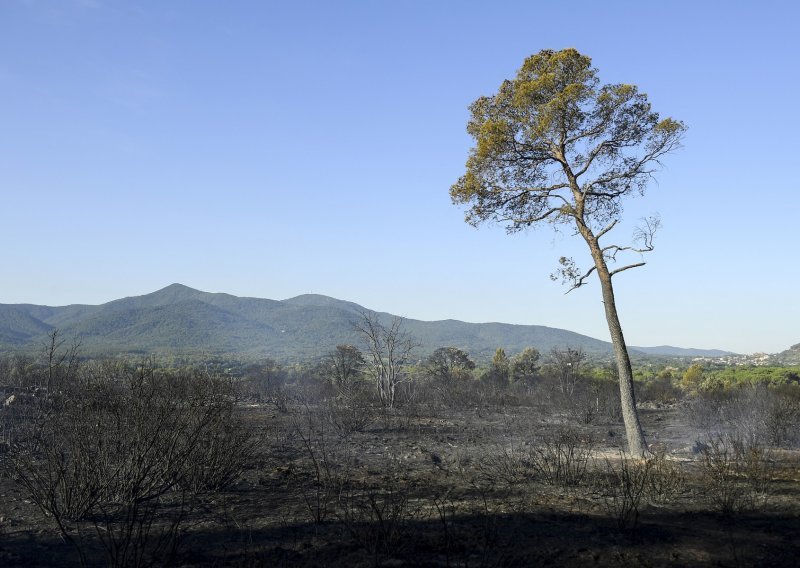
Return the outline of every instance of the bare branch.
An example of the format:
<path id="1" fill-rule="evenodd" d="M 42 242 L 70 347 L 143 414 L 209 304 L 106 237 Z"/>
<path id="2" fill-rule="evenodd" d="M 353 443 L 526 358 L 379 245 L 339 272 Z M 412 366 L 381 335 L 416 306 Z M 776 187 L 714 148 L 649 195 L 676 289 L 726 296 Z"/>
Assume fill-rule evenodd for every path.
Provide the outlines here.
<path id="1" fill-rule="evenodd" d="M 618 222 L 619 221 L 615 219 L 608 225 L 603 229 L 596 235 L 596 240 L 598 240 L 612 229 Z"/>
<path id="2" fill-rule="evenodd" d="M 627 251 L 642 254 L 653 251 L 655 234 L 660 226 L 660 218 L 657 214 L 642 220 L 643 224 L 636 227 L 634 231 L 633 238 L 633 243 L 641 243 L 641 246 L 630 246 L 610 245 L 600 249 L 604 257 L 611 260 L 616 261 L 618 253 Z M 600 232 L 597 238 L 601 236 L 616 224 L 616 220 Z"/>
<path id="3" fill-rule="evenodd" d="M 661 228 L 661 220 L 659 215 L 656 214 L 642 219 L 643 225 L 637 226 L 634 232 L 634 242 L 642 243 L 642 247 L 641 252 L 651 252 L 654 248 L 653 243 L 656 232 Z"/>
<path id="4" fill-rule="evenodd" d="M 393 408 L 397 385 L 403 381 L 403 366 L 407 363 L 412 351 L 417 347 L 417 343 L 410 338 L 402 329 L 403 319 L 396 316 L 387 327 L 381 323 L 377 314 L 369 311 L 360 311 L 360 321 L 353 323 L 354 328 L 362 337 L 372 364 L 372 373 L 376 382 L 377 391 L 381 401 L 386 407 Z"/>
<path id="5" fill-rule="evenodd" d="M 641 263 L 637 263 L 625 266 L 611 271 L 609 275 L 612 277 L 617 274 L 626 270 L 633 268 L 644 266 L 647 262 L 639 262 Z"/>

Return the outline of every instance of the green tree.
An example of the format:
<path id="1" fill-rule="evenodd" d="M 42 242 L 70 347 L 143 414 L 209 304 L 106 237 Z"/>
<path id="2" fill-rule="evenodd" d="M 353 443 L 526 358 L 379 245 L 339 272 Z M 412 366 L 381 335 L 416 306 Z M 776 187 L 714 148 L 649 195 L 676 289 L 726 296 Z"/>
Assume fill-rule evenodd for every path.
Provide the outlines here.
<path id="1" fill-rule="evenodd" d="M 466 172 L 449 190 L 454 203 L 469 205 L 465 220 L 474 225 L 489 221 L 502 223 L 510 233 L 542 225 L 566 225 L 587 243 L 593 264 L 586 270 L 581 270 L 572 258 L 561 257 L 558 274 L 572 285 L 571 290 L 582 286 L 594 271 L 599 278 L 608 326 L 619 371 L 620 391 L 629 449 L 635 455 L 645 455 L 647 448 L 635 405 L 632 369 L 616 307 L 611 277 L 645 263 L 640 260 L 623 264 L 625 253 L 641 253 L 653 250 L 653 237 L 660 221 L 655 216 L 638 227 L 630 244 L 606 244 L 606 240 L 621 219 L 623 198 L 644 191 L 663 157 L 678 147 L 685 128 L 681 122 L 668 118 L 662 120 L 636 86 L 625 84 L 601 85 L 590 59 L 571 48 L 560 51 L 544 50 L 526 59 L 514 79 L 504 81 L 496 95 L 480 97 L 470 106 L 471 116 L 466 130 L 476 140 L 467 160 Z"/>
<path id="2" fill-rule="evenodd" d="M 671 367 L 666 367 L 659 371 L 656 376 L 657 379 L 661 379 L 670 380 L 674 378 L 673 372 L 675 369 Z"/>
<path id="3" fill-rule="evenodd" d="M 509 369 L 510 364 L 504 349 L 502 348 L 497 348 L 492 360 L 492 367 L 497 370 L 503 373 L 507 374 Z"/>
<path id="4" fill-rule="evenodd" d="M 705 378 L 703 365 L 697 364 L 692 364 L 685 372 L 682 377 L 681 386 L 686 390 L 690 392 L 696 392 Z"/>
<path id="5" fill-rule="evenodd" d="M 483 378 L 484 380 L 501 389 L 508 388 L 510 372 L 510 362 L 503 348 L 497 348 L 492 360 L 491 366 L 485 374 Z"/>
<path id="6" fill-rule="evenodd" d="M 428 357 L 424 363 L 424 369 L 427 375 L 431 378 L 448 384 L 458 380 L 468 378 L 472 370 L 475 369 L 475 363 L 470 359 L 468 354 L 462 350 L 455 347 L 442 347 L 437 349 Z"/>
<path id="7" fill-rule="evenodd" d="M 539 374 L 540 368 L 539 362 L 540 354 L 538 350 L 532 347 L 528 347 L 512 359 L 510 373 L 512 382 L 524 382 L 529 383 L 535 379 Z"/>

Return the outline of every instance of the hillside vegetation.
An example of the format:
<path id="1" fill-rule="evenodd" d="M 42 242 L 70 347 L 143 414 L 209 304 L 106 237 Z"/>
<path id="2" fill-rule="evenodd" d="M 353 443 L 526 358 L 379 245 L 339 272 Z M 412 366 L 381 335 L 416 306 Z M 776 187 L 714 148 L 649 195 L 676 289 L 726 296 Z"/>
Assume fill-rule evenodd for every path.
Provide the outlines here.
<path id="1" fill-rule="evenodd" d="M 354 344 L 359 340 L 352 325 L 366 309 L 357 304 L 319 295 L 303 295 L 282 301 L 238 297 L 227 294 L 202 292 L 179 284 L 174 284 L 154 293 L 112 301 L 101 305 L 75 305 L 55 307 L 26 304 L 0 305 L 0 352 L 39 348 L 52 330 L 58 329 L 64 337 L 78 337 L 85 355 L 104 355 L 116 353 L 169 353 L 202 355 L 225 354 L 254 359 L 268 356 L 284 362 L 305 361 L 322 355 L 340 344 Z M 566 330 L 536 325 L 515 325 L 499 323 L 469 323 L 455 320 L 427 321 L 409 319 L 404 321 L 404 328 L 419 344 L 421 354 L 429 353 L 445 344 L 468 351 L 475 360 L 484 361 L 490 359 L 496 348 L 501 345 L 510 353 L 517 353 L 532 345 L 544 353 L 554 347 L 570 346 L 594 355 L 610 353 L 610 343 Z M 665 347 L 650 349 L 654 353 L 715 356 L 720 351 L 684 350 Z M 390 321 L 394 316 L 387 313 L 378 313 L 379 320 Z"/>

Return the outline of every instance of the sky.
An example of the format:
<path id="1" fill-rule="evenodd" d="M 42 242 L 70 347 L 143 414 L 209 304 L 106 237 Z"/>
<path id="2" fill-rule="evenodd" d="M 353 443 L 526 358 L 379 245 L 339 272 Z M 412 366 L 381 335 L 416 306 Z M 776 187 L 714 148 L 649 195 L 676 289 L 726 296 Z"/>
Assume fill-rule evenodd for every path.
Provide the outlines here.
<path id="1" fill-rule="evenodd" d="M 414 319 L 546 325 L 609 339 L 597 282 L 572 292 L 549 277 L 565 254 L 586 266 L 586 246 L 568 233 L 554 233 L 549 226 L 511 236 L 491 224 L 476 229 L 464 223 L 464 208 L 451 204 L 448 190 L 462 173 L 472 141 L 465 131 L 469 104 L 514 76 L 525 58 L 543 49 L 575 48 L 591 57 L 603 83 L 633 83 L 646 93 L 655 110 L 689 126 L 681 149 L 668 157 L 645 195 L 626 202 L 625 223 L 658 211 L 664 223 L 646 266 L 614 277 L 620 316 L 628 345 L 721 348 L 742 353 L 779 352 L 800 341 L 800 257 L 796 243 L 800 206 L 798 175 L 800 10 L 793 1 L 552 2 L 392 1 L 230 1 L 0 0 L 0 303 L 95 304 L 151 292 L 177 282 L 205 291 L 274 299 L 309 293 L 323 294 Z"/>

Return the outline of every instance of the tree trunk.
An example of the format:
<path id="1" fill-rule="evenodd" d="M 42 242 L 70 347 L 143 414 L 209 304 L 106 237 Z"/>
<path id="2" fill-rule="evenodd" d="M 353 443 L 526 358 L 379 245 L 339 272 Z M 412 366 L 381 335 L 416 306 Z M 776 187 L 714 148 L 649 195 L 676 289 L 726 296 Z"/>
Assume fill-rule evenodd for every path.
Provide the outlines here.
<path id="1" fill-rule="evenodd" d="M 628 444 L 630 454 L 637 457 L 644 457 L 649 453 L 642 428 L 639 419 L 635 400 L 632 367 L 625 342 L 616 307 L 611 275 L 597 238 L 585 224 L 578 223 L 579 231 L 589 246 L 600 282 L 607 321 L 618 370 L 621 406 Z"/>
<path id="2" fill-rule="evenodd" d="M 597 269 L 601 286 L 607 321 L 618 369 L 621 405 L 630 454 L 637 457 L 645 457 L 648 453 L 647 445 L 639 419 L 635 400 L 632 367 L 625 342 L 615 303 L 614 293 L 610 274 L 604 260 Z"/>

